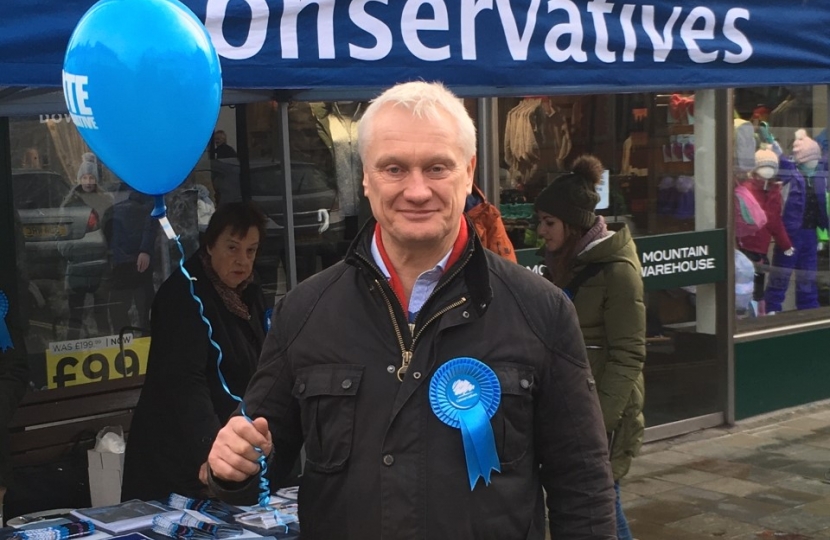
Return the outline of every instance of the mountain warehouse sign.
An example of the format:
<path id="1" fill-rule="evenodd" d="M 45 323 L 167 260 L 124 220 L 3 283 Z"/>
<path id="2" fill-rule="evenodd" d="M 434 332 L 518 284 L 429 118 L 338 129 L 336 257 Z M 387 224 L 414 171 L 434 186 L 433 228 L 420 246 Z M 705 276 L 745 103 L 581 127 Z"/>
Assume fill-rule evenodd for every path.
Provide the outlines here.
<path id="1" fill-rule="evenodd" d="M 644 265 L 642 269 L 642 276 L 645 277 L 711 269 L 715 269 L 715 258 L 709 256 L 709 246 L 705 245 L 685 247 L 665 250 L 659 250 L 643 253 L 641 263 Z"/>
<path id="2" fill-rule="evenodd" d="M 642 269 L 642 275 L 645 288 L 651 290 L 673 288 L 708 283 L 714 283 L 726 279 L 726 231 L 722 229 L 662 235 L 635 238 Z M 518 262 L 533 273 L 542 274 L 545 267 L 537 248 L 516 250 Z"/>
<path id="3" fill-rule="evenodd" d="M 635 239 L 642 268 L 642 275 L 646 289 L 661 289 L 716 282 L 726 279 L 725 257 L 726 235 L 725 230 L 708 231 L 641 237 Z"/>

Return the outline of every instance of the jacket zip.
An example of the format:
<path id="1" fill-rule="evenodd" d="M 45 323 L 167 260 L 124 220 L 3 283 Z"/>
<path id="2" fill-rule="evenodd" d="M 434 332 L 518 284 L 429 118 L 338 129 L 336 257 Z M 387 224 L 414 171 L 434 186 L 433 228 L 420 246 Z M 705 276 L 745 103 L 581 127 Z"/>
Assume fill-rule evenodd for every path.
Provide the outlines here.
<path id="1" fill-rule="evenodd" d="M 402 382 L 413 356 L 416 343 L 419 337 L 428 326 L 433 322 L 449 311 L 464 304 L 468 300 L 463 296 L 456 301 L 444 307 L 427 320 L 413 337 L 409 349 L 406 348 L 403 338 L 403 335 L 394 312 L 394 308 L 392 303 L 382 285 L 378 279 L 374 279 L 374 283 L 379 289 L 385 301 L 390 318 L 392 322 L 401 352 L 401 365 L 397 371 L 397 378 Z M 448 283 L 452 281 L 456 276 L 466 265 L 470 258 L 469 254 L 464 261 L 449 278 L 440 285 L 434 289 L 427 299 L 427 302 L 441 289 Z M 356 255 L 373 268 L 376 267 L 367 258 L 360 254 Z M 410 325 L 410 333 L 414 325 Z"/>

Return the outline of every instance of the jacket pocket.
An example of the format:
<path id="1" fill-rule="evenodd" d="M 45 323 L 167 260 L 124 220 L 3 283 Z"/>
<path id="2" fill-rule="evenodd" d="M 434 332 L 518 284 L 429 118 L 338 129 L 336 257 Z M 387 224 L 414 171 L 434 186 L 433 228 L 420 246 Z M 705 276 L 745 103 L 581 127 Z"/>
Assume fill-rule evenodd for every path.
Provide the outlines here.
<path id="1" fill-rule="evenodd" d="M 508 363 L 495 363 L 491 365 L 498 378 L 501 388 L 501 402 L 491 422 L 493 427 L 497 449 L 503 472 L 508 470 L 525 457 L 532 441 L 533 427 L 533 402 L 534 372 L 532 367 L 520 364 Z"/>
<path id="2" fill-rule="evenodd" d="M 305 443 L 306 459 L 305 466 L 312 470 L 325 473 L 338 472 L 345 467 L 351 453 L 357 395 L 362 377 L 363 366 L 338 364 L 312 366 L 298 370 L 292 393 L 299 403 Z"/>

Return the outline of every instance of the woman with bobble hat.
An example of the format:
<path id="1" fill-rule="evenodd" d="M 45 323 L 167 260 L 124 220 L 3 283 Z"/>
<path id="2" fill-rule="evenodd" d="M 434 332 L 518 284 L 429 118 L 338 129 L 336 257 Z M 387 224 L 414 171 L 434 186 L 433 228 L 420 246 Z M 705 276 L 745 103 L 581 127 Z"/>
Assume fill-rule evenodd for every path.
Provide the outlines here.
<path id="1" fill-rule="evenodd" d="M 762 144 L 755 154 L 755 165 L 744 184 L 763 210 L 767 219 L 766 224 L 754 234 L 737 238 L 738 248 L 754 263 L 769 266 L 768 252 L 771 240 L 775 240 L 775 245 L 787 256 L 792 256 L 794 252 L 792 244 L 783 223 L 781 214 L 783 205 L 781 182 L 777 179 L 779 172 L 779 158 L 768 144 Z M 755 268 L 752 300 L 756 303 L 756 314 L 760 316 L 766 313 L 764 294 L 766 271 Z"/>
<path id="2" fill-rule="evenodd" d="M 826 205 L 828 172 L 827 159 L 822 157 L 821 150 L 817 142 L 808 136 L 804 129 L 798 129 L 795 134 L 791 157 L 779 155 L 780 164 L 779 175 L 786 193 L 782 213 L 782 221 L 794 249 L 789 251 L 776 244 L 773 254 L 772 270 L 765 294 L 766 312 L 771 313 L 781 311 L 793 270 L 796 270 L 795 302 L 797 310 L 819 308 L 818 287 L 816 279 L 818 238 L 816 228 L 828 228 L 828 217 Z M 780 147 L 774 144 L 772 149 L 780 151 Z"/>
<path id="3" fill-rule="evenodd" d="M 70 191 L 62 202 L 61 207 L 70 206 L 85 205 L 95 210 L 98 216 L 102 218 L 113 202 L 111 195 L 100 188 L 99 183 L 99 175 L 97 158 L 93 153 L 87 152 L 82 155 L 82 161 L 77 172 L 76 179 L 77 183 Z"/>
<path id="4" fill-rule="evenodd" d="M 539 221 L 538 234 L 545 242 L 545 257 L 549 279 L 564 290 L 574 303 L 585 342 L 609 440 L 610 456 L 617 494 L 617 533 L 620 540 L 632 538 L 619 498 L 619 480 L 627 474 L 632 459 L 638 452 L 642 444 L 644 429 L 644 384 L 642 372 L 645 356 L 646 313 L 640 263 L 631 234 L 625 225 L 615 232 L 609 231 L 603 218 L 593 213 L 600 198 L 596 190 L 604 168 L 596 157 L 585 155 L 576 159 L 571 172 L 556 179 L 540 193 L 535 202 L 535 209 Z"/>
<path id="5" fill-rule="evenodd" d="M 106 248 L 102 236 L 101 253 L 94 251 L 95 245 L 81 240 L 69 240 L 58 242 L 58 252 L 66 259 L 65 282 L 69 313 L 67 339 L 77 339 L 81 337 L 87 293 L 94 296 L 92 309 L 97 329 L 97 335 L 106 335 L 110 333 L 107 309 L 107 292 L 100 287 L 107 269 L 99 264 L 90 264 L 90 260 L 95 260 L 106 256 Z M 103 220 L 113 203 L 112 195 L 101 190 L 98 184 L 99 177 L 97 159 L 93 153 L 84 153 L 76 176 L 78 184 L 73 187 L 61 203 L 61 208 L 85 206 L 90 208 L 95 218 L 90 220 L 86 226 L 104 230 Z"/>

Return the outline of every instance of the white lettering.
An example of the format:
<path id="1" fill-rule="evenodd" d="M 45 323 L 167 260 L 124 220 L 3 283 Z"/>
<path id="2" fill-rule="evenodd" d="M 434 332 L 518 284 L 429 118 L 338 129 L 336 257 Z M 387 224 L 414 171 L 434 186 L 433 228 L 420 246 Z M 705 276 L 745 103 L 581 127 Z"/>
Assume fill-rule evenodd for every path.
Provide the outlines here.
<path id="1" fill-rule="evenodd" d="M 587 62 L 587 55 L 582 48 L 582 42 L 584 33 L 578 8 L 571 0 L 548 0 L 548 14 L 560 8 L 568 14 L 569 22 L 554 25 L 547 35 L 545 42 L 545 49 L 549 57 L 555 62 L 564 62 L 571 58 L 578 62 Z M 566 49 L 562 50 L 558 46 L 558 40 L 565 35 L 570 35 L 569 43 Z"/>
<path id="2" fill-rule="evenodd" d="M 91 129 L 98 129 L 95 119 L 91 116 L 83 116 L 71 114 L 72 121 L 79 127 Z"/>
<path id="3" fill-rule="evenodd" d="M 462 59 L 467 60 L 476 60 L 477 56 L 475 20 L 478 14 L 486 9 L 493 10 L 493 0 L 461 0 L 461 43 Z"/>
<path id="4" fill-rule="evenodd" d="M 744 19 L 748 21 L 750 18 L 750 14 L 748 10 L 741 8 L 731 8 L 727 13 L 725 18 L 723 31 L 726 38 L 740 47 L 741 49 L 740 53 L 733 53 L 729 51 L 725 51 L 724 56 L 724 61 L 728 63 L 740 63 L 749 59 L 753 53 L 753 48 L 746 35 L 736 28 L 735 24 L 738 19 Z"/>
<path id="5" fill-rule="evenodd" d="M 251 11 L 251 19 L 246 40 L 240 45 L 231 45 L 224 36 L 223 27 L 227 9 L 230 0 L 207 0 L 205 22 L 205 27 L 218 54 L 223 57 L 234 60 L 244 60 L 254 56 L 260 52 L 266 40 L 270 11 L 266 0 L 244 0 L 248 5 Z"/>
<path id="6" fill-rule="evenodd" d="M 682 7 L 674 7 L 672 14 L 664 27 L 662 35 L 657 31 L 654 18 L 654 6 L 647 5 L 642 7 L 642 23 L 653 45 L 655 62 L 664 62 L 671 51 L 673 44 L 672 30 L 682 11 Z"/>
<path id="7" fill-rule="evenodd" d="M 295 59 L 299 58 L 298 47 L 298 18 L 301 11 L 310 5 L 315 3 L 318 7 L 317 24 L 318 55 L 320 59 L 335 59 L 333 19 L 334 19 L 334 2 L 319 0 L 283 0 L 283 15 L 280 21 L 280 41 L 282 53 L 282 58 Z"/>
<path id="8" fill-rule="evenodd" d="M 622 8 L 620 20 L 624 36 L 625 48 L 622 57 L 623 62 L 635 62 L 635 53 L 637 45 L 637 36 L 633 24 L 633 14 L 636 6 L 631 4 L 625 4 Z"/>
<path id="9" fill-rule="evenodd" d="M 688 54 L 691 60 L 696 63 L 709 63 L 717 60 L 718 55 L 718 51 L 714 51 L 707 53 L 701 51 L 698 41 L 710 40 L 714 40 L 715 18 L 715 14 L 710 9 L 703 7 L 695 7 L 687 17 L 681 28 L 681 38 L 686 46 Z M 698 20 L 704 20 L 704 27 L 701 29 L 695 29 L 694 27 Z"/>
<path id="10" fill-rule="evenodd" d="M 445 31 L 449 30 L 449 24 L 447 8 L 442 0 L 407 0 L 402 13 L 401 29 L 404 43 L 413 55 L 422 60 L 429 61 L 437 61 L 450 59 L 450 49 L 448 45 L 435 48 L 424 46 L 417 33 L 422 30 Z M 424 4 L 431 5 L 433 12 L 433 19 L 418 19 L 419 8 Z"/>
<path id="11" fill-rule="evenodd" d="M 528 10 L 524 28 L 521 34 L 519 34 L 518 25 L 509 0 L 497 0 L 498 10 L 511 56 L 515 60 L 526 60 L 531 37 L 536 25 L 538 11 L 541 0 L 531 0 Z"/>
<path id="12" fill-rule="evenodd" d="M 380 20 L 366 13 L 365 8 L 369 2 L 379 2 L 388 6 L 388 0 L 357 0 L 349 5 L 349 14 L 351 19 L 354 24 L 374 37 L 376 41 L 375 47 L 369 48 L 360 47 L 351 43 L 349 45 L 350 56 L 360 60 L 373 61 L 385 58 L 391 52 L 393 40 L 391 30 Z"/>
<path id="13" fill-rule="evenodd" d="M 72 74 L 62 71 L 63 92 L 67 109 L 71 112 L 77 112 L 77 108 L 74 101 L 74 93 L 72 88 L 75 78 Z"/>
<path id="14" fill-rule="evenodd" d="M 64 95 L 67 107 L 71 113 L 83 115 L 93 115 L 92 109 L 88 107 L 86 102 L 89 96 L 85 88 L 88 84 L 88 77 L 83 75 L 77 75 L 62 71 L 64 91 Z"/>
<path id="15" fill-rule="evenodd" d="M 612 13 L 614 5 L 609 3 L 605 0 L 590 0 L 587 5 L 587 9 L 592 15 L 596 38 L 595 53 L 599 60 L 606 63 L 612 63 L 616 61 L 616 54 L 608 49 L 608 32 L 605 20 L 605 15 Z"/>

